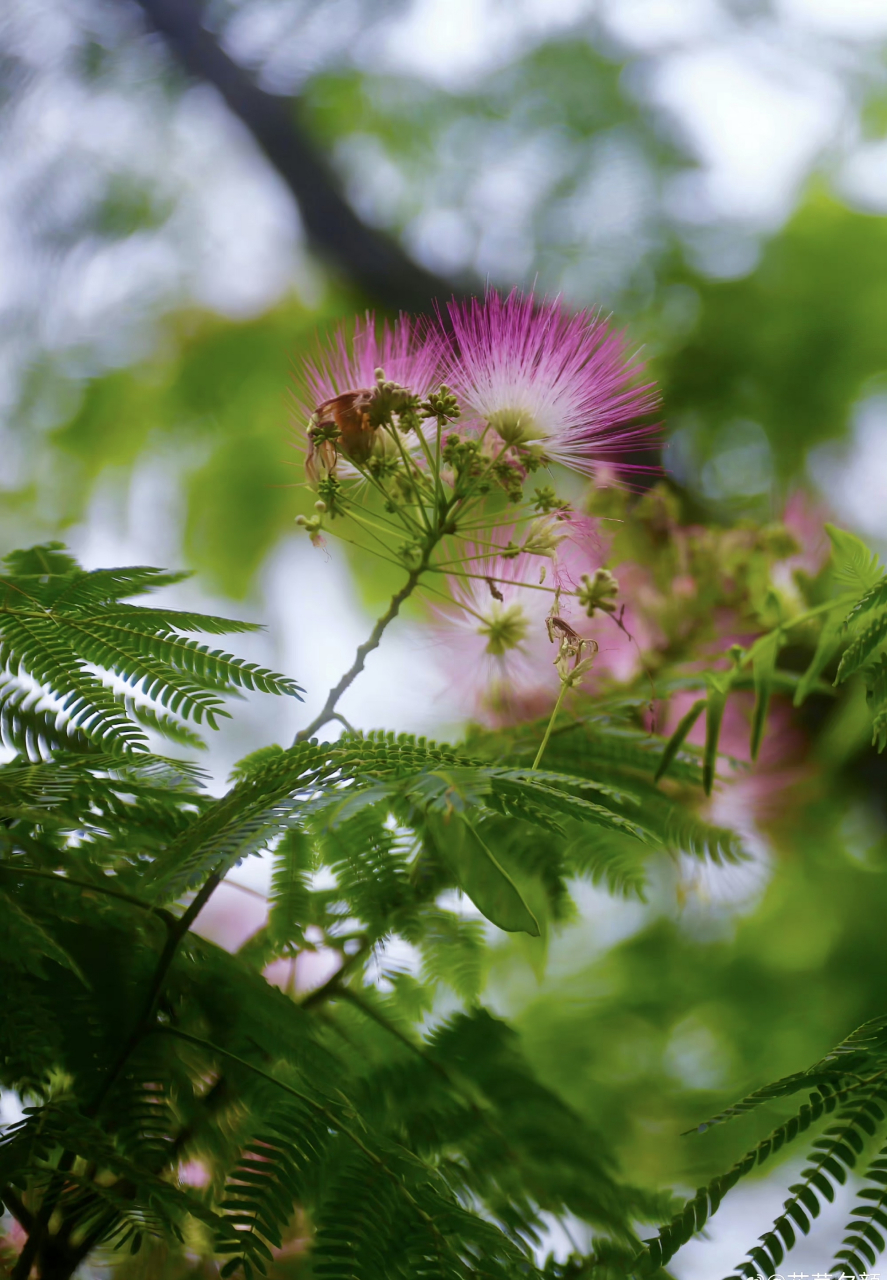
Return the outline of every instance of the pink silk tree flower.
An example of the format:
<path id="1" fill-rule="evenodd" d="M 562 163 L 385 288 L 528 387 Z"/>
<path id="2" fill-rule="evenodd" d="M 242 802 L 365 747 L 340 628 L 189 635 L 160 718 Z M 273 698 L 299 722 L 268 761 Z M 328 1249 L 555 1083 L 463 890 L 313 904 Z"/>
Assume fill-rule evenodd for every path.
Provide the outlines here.
<path id="1" fill-rule="evenodd" d="M 547 635 L 546 618 L 553 604 L 553 591 L 540 588 L 541 569 L 545 568 L 547 582 L 552 583 L 551 566 L 543 557 L 522 552 L 516 556 L 504 556 L 469 544 L 466 548 L 465 568 L 475 576 L 452 575 L 448 581 L 454 603 L 435 607 L 435 631 L 453 679 L 451 688 L 464 711 L 499 725 L 524 714 L 541 714 L 558 695 L 559 679 L 554 664 L 556 652 Z M 504 545 L 518 537 L 513 530 L 498 531 Z"/>
<path id="2" fill-rule="evenodd" d="M 402 314 L 392 326 L 387 320 L 379 327 L 372 312 L 368 312 L 362 321 L 358 319 L 350 339 L 344 327 L 339 328 L 328 345 L 305 360 L 293 401 L 300 423 L 330 424 L 340 432 L 339 451 L 363 463 L 371 450 L 375 432 L 365 412 L 377 388 L 379 369 L 386 379 L 423 398 L 440 385 L 444 340 L 431 326 Z M 328 443 L 316 449 L 310 431 L 306 464 L 309 474 L 316 473 L 320 462 L 329 471 L 335 463 L 336 449 Z"/>
<path id="3" fill-rule="evenodd" d="M 796 490 L 788 497 L 782 515 L 782 522 L 798 543 L 798 551 L 783 562 L 786 570 L 790 572 L 799 569 L 811 576 L 818 574 L 829 559 L 831 548 L 824 526 L 833 517 L 827 506 L 802 490 Z"/>
<path id="4" fill-rule="evenodd" d="M 602 462 L 613 461 L 627 450 L 648 447 L 654 427 L 638 423 L 656 410 L 659 400 L 653 384 L 637 382 L 643 365 L 628 352 L 624 336 L 611 330 L 605 318 L 585 310 L 571 315 L 556 301 L 537 301 L 514 290 L 505 298 L 491 290 L 484 299 L 449 303 L 452 345 L 443 379 L 459 399 L 465 419 L 486 421 L 508 447 L 538 446 L 550 459 L 590 476 Z"/>
<path id="5" fill-rule="evenodd" d="M 356 320 L 353 335 L 349 340 L 344 326 L 339 328 L 329 344 L 304 362 L 303 393 L 299 406 L 309 416 L 324 402 L 349 393 L 370 392 L 376 387 L 376 371 L 381 368 L 387 380 L 395 382 L 421 396 L 426 396 L 440 384 L 443 341 L 433 328 L 404 314 L 392 325 L 386 320 L 379 327 L 372 312 L 367 312 L 363 320 Z"/>

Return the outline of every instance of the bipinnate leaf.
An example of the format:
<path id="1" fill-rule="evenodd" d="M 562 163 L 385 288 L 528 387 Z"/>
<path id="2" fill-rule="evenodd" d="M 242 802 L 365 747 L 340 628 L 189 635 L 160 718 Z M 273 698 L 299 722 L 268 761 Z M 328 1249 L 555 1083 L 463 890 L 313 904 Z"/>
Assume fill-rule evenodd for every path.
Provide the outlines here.
<path id="1" fill-rule="evenodd" d="M 285 833 L 274 856 L 268 925 L 269 939 L 276 948 L 282 949 L 293 943 L 302 943 L 304 926 L 310 922 L 310 897 L 309 874 L 314 864 L 314 855 L 310 839 L 304 831 L 297 827 Z"/>
<path id="2" fill-rule="evenodd" d="M 706 705 L 706 733 L 703 760 L 703 788 L 706 795 L 710 795 L 715 777 L 719 738 L 728 694 L 732 684 L 732 671 L 727 673 L 709 674 L 707 680 L 709 690 Z"/>
<path id="3" fill-rule="evenodd" d="M 859 598 L 849 612 L 844 620 L 844 626 L 848 626 L 863 614 L 887 605 L 887 576 L 885 576 Z"/>
<path id="4" fill-rule="evenodd" d="M 827 522 L 825 528 L 832 545 L 832 562 L 835 575 L 839 581 L 867 593 L 874 587 L 885 574 L 884 567 L 879 558 L 859 537 L 849 531 L 840 529 Z"/>
<path id="5" fill-rule="evenodd" d="M 844 1230 L 845 1234 L 842 1246 L 835 1254 L 834 1269 L 848 1264 L 857 1275 L 864 1275 L 887 1246 L 887 1163 L 887 1146 L 882 1146 L 876 1157 L 869 1165 L 864 1176 L 864 1181 L 872 1185 L 864 1186 L 857 1194 L 857 1203 L 851 1211 L 851 1217 Z"/>
<path id="6" fill-rule="evenodd" d="M 835 679 L 835 685 L 842 683 L 863 666 L 887 636 L 887 610 L 879 615 L 855 637 L 842 656 Z"/>
<path id="7" fill-rule="evenodd" d="M 887 747 L 887 654 L 882 653 L 877 661 L 866 670 L 866 699 L 873 717 L 873 743 L 881 753 Z"/>
<path id="8" fill-rule="evenodd" d="M 7 573 L 0 573 L 0 673 L 7 673 L 0 694 L 0 731 L 6 744 L 25 749 L 31 758 L 40 758 L 67 737 L 69 746 L 88 744 L 122 753 L 148 751 L 143 725 L 188 746 L 200 746 L 200 739 L 180 721 L 188 719 L 216 728 L 216 716 L 227 716 L 221 697 L 245 689 L 300 698 L 301 690 L 293 680 L 180 634 L 190 631 L 218 634 L 256 630 L 256 625 L 180 611 L 136 606 L 122 600 L 181 580 L 182 575 L 144 567 L 84 572 L 58 543 L 13 553 L 5 559 Z M 130 686 L 125 697 L 112 689 L 114 678 Z M 37 708 L 42 696 L 50 700 Z"/>
<path id="9" fill-rule="evenodd" d="M 87 981 L 76 962 L 66 950 L 51 934 L 45 925 L 32 917 L 23 907 L 4 892 L 0 890 L 0 915 L 2 919 L 2 940 L 0 944 L 0 954 L 4 967 L 11 966 L 33 973 L 40 977 L 44 976 L 43 962 L 48 961 L 67 969 L 86 987 Z"/>
<path id="10" fill-rule="evenodd" d="M 796 688 L 793 699 L 793 704 L 796 708 L 802 704 L 813 688 L 825 668 L 838 648 L 843 624 L 840 615 L 840 610 L 834 609 L 827 613 L 821 627 L 813 657 Z"/>

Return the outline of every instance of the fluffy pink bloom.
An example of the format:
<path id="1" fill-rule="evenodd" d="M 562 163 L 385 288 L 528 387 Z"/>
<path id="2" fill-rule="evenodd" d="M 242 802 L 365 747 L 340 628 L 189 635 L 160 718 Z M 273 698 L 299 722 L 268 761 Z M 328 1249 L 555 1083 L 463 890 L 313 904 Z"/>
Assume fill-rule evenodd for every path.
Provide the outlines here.
<path id="1" fill-rule="evenodd" d="M 554 583 L 549 562 L 545 558 L 524 553 L 510 559 L 494 553 L 482 556 L 482 548 L 467 545 L 465 568 L 477 577 L 452 576 L 449 583 L 454 604 L 435 608 L 437 638 L 446 651 L 446 661 L 453 674 L 453 689 L 466 712 L 499 722 L 510 720 L 520 713 L 541 713 L 557 695 L 560 681 L 553 663 L 557 652 L 547 635 L 546 618 L 552 606 L 553 592 L 539 588 L 542 567 L 546 568 L 546 586 Z M 520 538 L 513 529 L 499 532 L 503 544 Z"/>
<path id="2" fill-rule="evenodd" d="M 209 1185 L 211 1178 L 211 1172 L 202 1161 L 195 1159 L 180 1163 L 178 1170 L 178 1180 L 180 1184 L 201 1189 Z"/>
<path id="3" fill-rule="evenodd" d="M 341 326 L 328 345 L 304 361 L 294 400 L 300 433 L 297 439 L 297 448 L 307 445 L 306 468 L 310 479 L 317 479 L 318 459 L 326 468 L 334 465 L 340 452 L 347 459 L 365 461 L 373 446 L 377 433 L 369 422 L 366 412 L 377 384 L 377 371 L 381 370 L 386 381 L 396 383 L 423 397 L 439 386 L 443 338 L 428 325 L 402 314 L 392 327 L 387 321 L 378 327 L 373 313 L 368 312 L 362 322 L 358 319 L 351 338 Z M 312 418 L 336 425 L 340 434 L 339 447 L 323 446 L 316 454 L 310 437 L 301 434 L 303 428 Z"/>
<path id="4" fill-rule="evenodd" d="M 585 575 L 593 575 L 605 558 L 597 521 L 575 515 L 553 525 L 562 538 L 552 559 L 522 553 L 514 559 L 495 554 L 474 560 L 477 548 L 468 548 L 466 567 L 479 577 L 453 577 L 449 583 L 455 604 L 437 609 L 437 638 L 446 648 L 447 663 L 453 675 L 451 689 L 461 698 L 465 711 L 498 724 L 547 713 L 559 691 L 559 679 L 554 665 L 557 649 L 549 638 L 546 621 L 553 604 L 553 592 L 537 590 L 541 567 L 545 567 L 545 586 L 560 586 L 559 613 L 581 637 L 594 640 L 598 647 L 592 669 L 582 683 L 586 691 L 614 681 L 631 681 L 643 667 L 642 655 L 661 641 L 656 627 L 645 617 L 644 600 L 651 589 L 646 571 L 632 564 L 619 565 L 614 573 L 620 585 L 616 605 L 618 620 L 602 610 L 589 619 L 573 594 Z M 498 530 L 503 545 L 510 540 L 522 546 L 532 531 Z M 490 582 L 503 598 L 496 600 Z"/>
<path id="5" fill-rule="evenodd" d="M 363 320 L 357 319 L 351 338 L 341 326 L 326 347 L 304 362 L 301 388 L 297 396 L 297 406 L 307 419 L 323 403 L 346 393 L 373 389 L 376 384 L 376 370 L 382 368 L 385 377 L 424 397 L 440 384 L 443 340 L 434 329 L 402 314 L 392 326 L 387 320 L 379 327 L 372 312 L 367 312 Z"/>
<path id="6" fill-rule="evenodd" d="M 600 462 L 648 444 L 653 427 L 635 424 L 656 409 L 659 400 L 653 386 L 636 381 L 643 365 L 628 354 L 624 336 L 611 330 L 603 317 L 586 311 L 570 314 L 556 301 L 537 301 L 513 291 L 504 299 L 491 290 L 483 301 L 451 302 L 452 347 L 443 378 L 459 399 L 466 419 L 487 421 L 508 445 L 540 445 L 549 457 L 585 474 L 592 474 Z"/>

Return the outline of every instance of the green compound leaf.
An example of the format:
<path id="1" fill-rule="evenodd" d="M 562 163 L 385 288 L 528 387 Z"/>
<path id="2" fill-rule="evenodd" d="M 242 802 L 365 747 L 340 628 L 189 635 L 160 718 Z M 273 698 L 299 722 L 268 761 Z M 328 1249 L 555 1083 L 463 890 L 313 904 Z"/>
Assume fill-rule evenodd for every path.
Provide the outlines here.
<path id="1" fill-rule="evenodd" d="M 835 575 L 838 580 L 867 593 L 884 577 L 885 569 L 878 556 L 857 536 L 826 522 L 825 528 L 832 544 L 832 558 Z"/>
<path id="2" fill-rule="evenodd" d="M 797 686 L 794 694 L 793 705 L 798 708 L 810 693 L 838 647 L 843 626 L 839 612 L 836 608 L 827 614 L 822 626 L 812 660 Z"/>
<path id="3" fill-rule="evenodd" d="M 718 744 L 728 694 L 732 685 L 733 671 L 707 677 L 709 692 L 706 704 L 706 735 L 703 760 L 703 788 L 706 794 L 710 796 L 715 778 Z"/>
<path id="4" fill-rule="evenodd" d="M 887 636 L 887 612 L 884 612 L 873 620 L 854 640 L 843 654 L 835 679 L 835 685 L 840 684 L 862 667 Z"/>
<path id="5" fill-rule="evenodd" d="M 887 575 L 861 597 L 853 606 L 843 622 L 847 626 L 863 614 L 887 605 Z"/>

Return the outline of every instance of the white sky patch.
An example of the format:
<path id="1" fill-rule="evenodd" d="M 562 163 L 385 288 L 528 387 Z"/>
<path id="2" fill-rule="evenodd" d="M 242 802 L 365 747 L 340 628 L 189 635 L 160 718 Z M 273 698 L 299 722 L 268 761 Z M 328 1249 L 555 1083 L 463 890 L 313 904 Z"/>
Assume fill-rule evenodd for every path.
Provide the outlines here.
<path id="1" fill-rule="evenodd" d="M 174 244 L 188 243 L 192 265 L 191 286 L 198 301 L 235 318 L 261 313 L 294 286 L 310 301 L 318 292 L 317 271 L 306 259 L 300 217 L 294 198 L 283 180 L 260 155 L 250 134 L 228 111 L 213 89 L 197 87 L 184 96 L 176 119 L 173 151 L 177 161 L 176 179 L 189 196 L 164 232 Z"/>
<path id="2" fill-rule="evenodd" d="M 850 155 L 842 167 L 839 176 L 840 189 L 847 199 L 864 211 L 875 214 L 887 214 L 887 139 L 863 144 Z"/>
<path id="3" fill-rule="evenodd" d="M 361 61 L 368 67 L 416 74 L 450 88 L 455 89 L 510 61 L 530 43 L 570 27 L 593 12 L 594 0 L 463 0 L 416 0 L 406 16 L 396 15 L 391 22 L 382 27 L 376 39 L 370 40 Z"/>
<path id="4" fill-rule="evenodd" d="M 18 1122 L 24 1118 L 24 1104 L 21 1098 L 15 1091 L 0 1088 L 0 1129 Z"/>
<path id="5" fill-rule="evenodd" d="M 678 117 L 703 165 L 702 173 L 685 175 L 673 192 L 673 210 L 682 220 L 703 222 L 726 217 L 777 223 L 786 216 L 813 161 L 834 136 L 844 104 L 835 80 L 813 67 L 807 68 L 756 41 L 741 44 L 734 42 L 691 49 L 663 60 L 654 79 L 654 98 Z"/>
<path id="6" fill-rule="evenodd" d="M 422 972 L 422 956 L 417 947 L 398 935 L 394 935 L 381 942 L 376 944 L 364 969 L 364 977 L 382 991 L 391 990 L 391 979 L 400 973 L 408 973 L 417 976 Z"/>
<path id="7" fill-rule="evenodd" d="M 850 442 L 821 446 L 812 453 L 809 460 L 810 472 L 842 523 L 854 528 L 863 536 L 887 542 L 887 394 L 877 394 L 862 401 L 856 410 Z"/>
<path id="8" fill-rule="evenodd" d="M 300 723 L 306 723 L 321 709 L 330 688 L 353 661 L 357 645 L 367 638 L 375 616 L 385 610 L 383 601 L 371 612 L 361 607 L 345 555 L 332 537 L 327 549 L 312 547 L 306 536 L 287 540 L 273 555 L 264 576 L 265 619 L 272 634 L 280 637 L 282 670 L 293 673 L 306 690 L 304 707 L 299 708 Z M 392 622 L 379 649 L 368 656 L 366 669 L 341 699 L 340 710 L 353 726 L 363 729 L 379 728 L 427 734 L 440 732 L 450 717 L 443 674 L 434 660 L 428 635 L 402 617 Z M 339 728 L 334 723 L 324 730 L 324 735 L 336 736 Z"/>
<path id="9" fill-rule="evenodd" d="M 883 0 L 776 0 L 776 10 L 780 16 L 804 26 L 833 35 L 859 39 L 876 39 L 887 35 L 887 6 Z"/>
<path id="10" fill-rule="evenodd" d="M 574 1253 L 589 1253 L 592 1243 L 592 1233 L 587 1224 L 570 1214 L 559 1217 L 545 1210 L 539 1215 L 543 1225 L 540 1242 L 534 1249 L 537 1265 L 542 1266 L 549 1255 L 553 1255 L 556 1261 L 563 1263 Z"/>
<path id="11" fill-rule="evenodd" d="M 601 7 L 602 15 L 608 29 L 620 39 L 634 48 L 655 52 L 674 44 L 681 45 L 722 31 L 725 25 L 725 15 L 722 8 L 713 0 L 605 0 Z"/>

